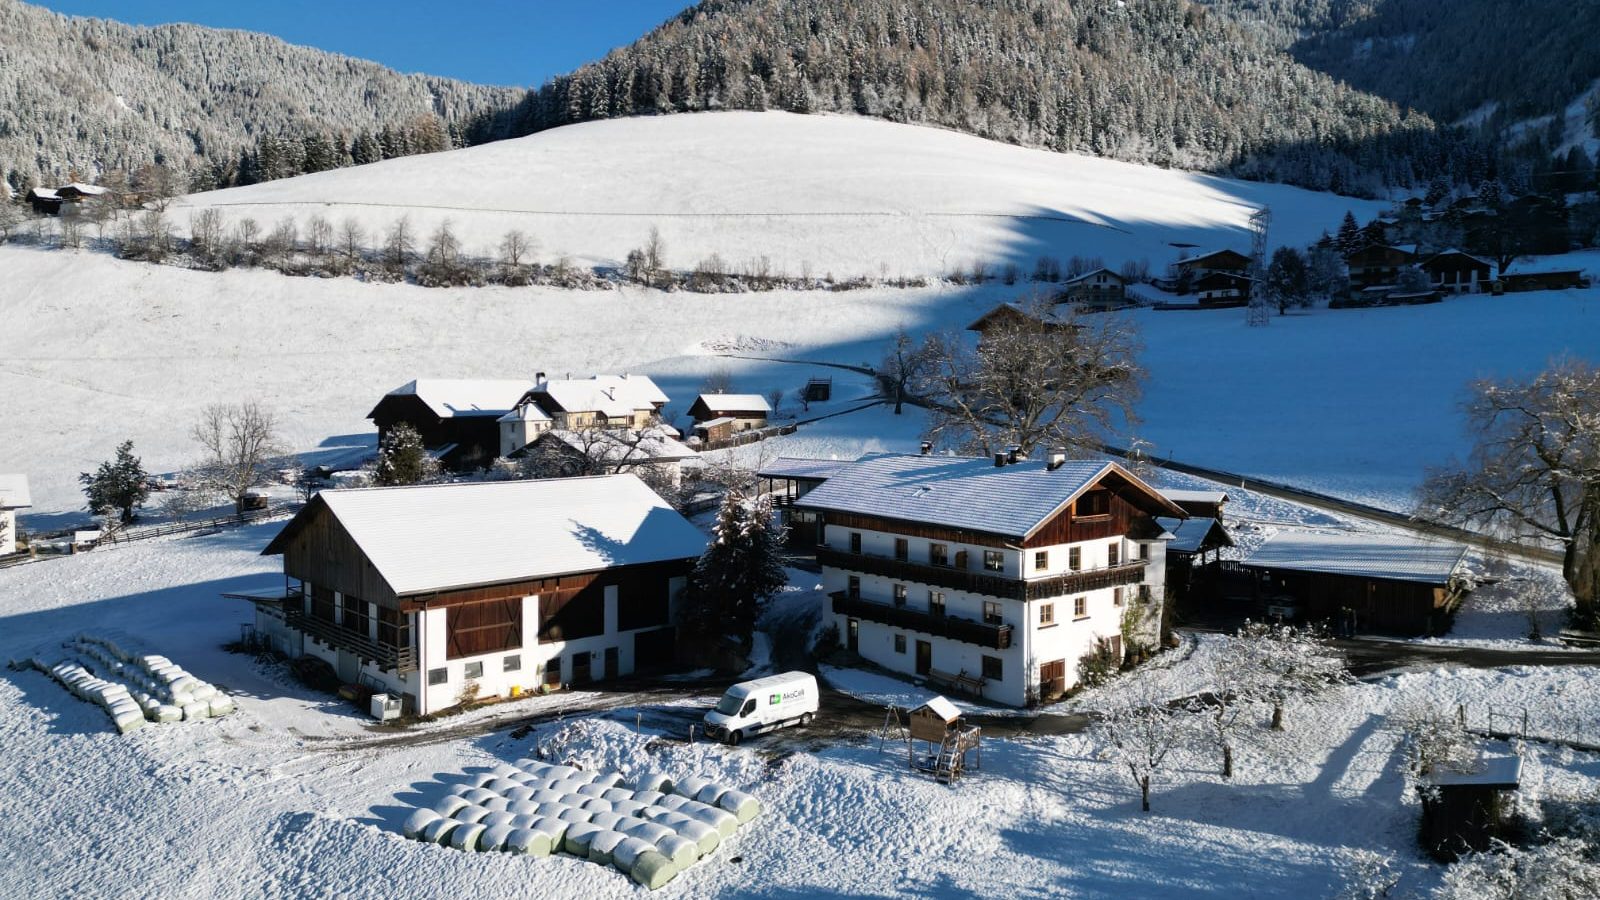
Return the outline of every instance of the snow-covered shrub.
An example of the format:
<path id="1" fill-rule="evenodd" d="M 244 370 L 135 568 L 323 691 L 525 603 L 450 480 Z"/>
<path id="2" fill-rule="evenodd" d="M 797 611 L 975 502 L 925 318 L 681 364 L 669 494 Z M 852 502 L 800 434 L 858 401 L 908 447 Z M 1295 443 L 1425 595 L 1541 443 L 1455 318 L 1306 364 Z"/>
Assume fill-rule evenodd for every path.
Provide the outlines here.
<path id="1" fill-rule="evenodd" d="M 1523 849 L 1497 841 L 1489 851 L 1466 856 L 1448 868 L 1441 884 L 1430 896 L 1435 900 L 1565 900 L 1600 897 L 1600 863 L 1596 862 L 1596 848 L 1576 838 L 1561 837 L 1539 846 Z"/>

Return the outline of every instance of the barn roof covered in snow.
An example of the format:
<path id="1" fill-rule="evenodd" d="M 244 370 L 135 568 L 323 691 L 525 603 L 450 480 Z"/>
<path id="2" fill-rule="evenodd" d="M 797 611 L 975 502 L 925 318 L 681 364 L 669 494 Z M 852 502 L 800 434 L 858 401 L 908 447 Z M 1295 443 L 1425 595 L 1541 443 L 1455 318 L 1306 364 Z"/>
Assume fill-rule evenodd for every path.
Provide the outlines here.
<path id="1" fill-rule="evenodd" d="M 736 412 L 741 413 L 771 413 L 771 407 L 766 398 L 755 394 L 717 394 L 700 394 L 695 403 L 697 407 L 702 406 L 707 410 L 714 413 Z"/>
<path id="2" fill-rule="evenodd" d="M 386 396 L 416 395 L 436 415 L 442 418 L 491 415 L 498 418 L 514 409 L 534 383 L 529 380 L 459 379 L 416 379 L 389 392 Z"/>
<path id="3" fill-rule="evenodd" d="M 625 374 L 621 375 L 599 375 L 584 379 L 558 379 L 541 381 L 532 391 L 540 402 L 558 412 L 599 412 L 609 417 L 625 417 L 638 410 L 649 410 L 670 400 L 648 376 Z"/>
<path id="4" fill-rule="evenodd" d="M 1187 553 L 1198 553 L 1203 548 L 1207 549 L 1223 546 L 1235 546 L 1232 538 L 1215 518 L 1200 518 L 1178 519 L 1167 517 L 1158 517 L 1155 522 L 1173 537 L 1167 545 L 1168 550 Z M 1212 538 L 1215 532 L 1214 539 L 1208 542 L 1208 538 Z"/>
<path id="5" fill-rule="evenodd" d="M 1357 577 L 1406 581 L 1443 585 L 1448 583 L 1467 554 L 1466 546 L 1443 541 L 1426 541 L 1393 535 L 1304 533 L 1284 531 L 1268 539 L 1243 563 L 1248 566 L 1269 569 L 1282 569 Z"/>
<path id="6" fill-rule="evenodd" d="M 27 476 L 22 474 L 0 474 L 0 509 L 15 509 L 31 507 L 31 498 Z"/>
<path id="7" fill-rule="evenodd" d="M 1229 498 L 1224 491 L 1160 488 L 1160 493 L 1168 499 L 1176 503 L 1224 504 Z"/>
<path id="8" fill-rule="evenodd" d="M 1068 461 L 1052 471 L 1044 461 L 1021 461 L 997 467 L 991 458 L 886 454 L 869 455 L 845 467 L 795 503 L 797 507 L 909 521 L 970 530 L 1017 539 L 1027 538 L 1085 491 L 1113 475 L 1146 499 L 1142 506 L 1152 512 L 1182 518 L 1186 513 L 1121 466 L 1111 462 Z"/>
<path id="9" fill-rule="evenodd" d="M 398 597 L 697 557 L 705 548 L 704 535 L 633 474 L 609 476 L 322 491 L 293 518 L 263 552 L 263 556 L 283 553 L 300 529 L 318 515 L 332 515 Z"/>
<path id="10" fill-rule="evenodd" d="M 758 477 L 779 479 L 826 480 L 852 462 L 833 459 L 825 459 L 794 457 L 779 457 L 778 459 L 761 467 L 757 473 Z"/>

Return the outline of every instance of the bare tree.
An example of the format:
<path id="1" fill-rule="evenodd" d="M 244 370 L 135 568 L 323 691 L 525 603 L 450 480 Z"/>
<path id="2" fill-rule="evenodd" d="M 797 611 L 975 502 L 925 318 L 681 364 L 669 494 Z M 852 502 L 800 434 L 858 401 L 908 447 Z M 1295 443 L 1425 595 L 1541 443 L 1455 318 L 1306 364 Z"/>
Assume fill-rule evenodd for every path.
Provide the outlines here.
<path id="1" fill-rule="evenodd" d="M 9 240 L 12 234 L 25 219 L 24 213 L 19 205 L 0 198 L 0 243 L 4 243 Z"/>
<path id="2" fill-rule="evenodd" d="M 1122 423 L 1133 424 L 1144 373 L 1137 360 L 1139 344 L 1131 324 L 1114 315 L 1079 316 L 1074 312 L 1053 310 L 1047 300 L 1035 299 L 1017 315 L 989 327 L 974 350 L 961 334 L 932 334 L 925 343 L 926 371 L 912 382 L 913 389 L 930 401 L 932 417 L 927 439 L 986 456 L 1013 443 L 1028 452 L 1041 446 L 1093 453 Z"/>
<path id="3" fill-rule="evenodd" d="M 643 251 L 643 260 L 645 267 L 645 274 L 652 283 L 657 279 L 665 266 L 665 245 L 658 228 L 653 225 Z"/>
<path id="4" fill-rule="evenodd" d="M 537 242 L 522 231 L 516 229 L 506 232 L 499 245 L 499 252 L 502 271 L 502 281 L 507 284 L 516 285 L 527 284 L 530 279 L 525 267 L 525 259 L 530 259 L 536 252 Z"/>
<path id="5" fill-rule="evenodd" d="M 410 222 L 408 216 L 400 216 L 391 226 L 384 236 L 384 263 L 393 274 L 403 274 L 414 248 L 414 239 Z"/>
<path id="6" fill-rule="evenodd" d="M 329 251 L 334 245 L 334 230 L 332 224 L 324 217 L 320 215 L 314 215 L 308 222 L 306 230 L 308 252 L 320 257 Z"/>
<path id="7" fill-rule="evenodd" d="M 210 258 L 216 255 L 221 246 L 225 231 L 221 212 L 214 208 L 206 208 L 190 215 L 190 243 L 192 251 L 204 258 Z"/>
<path id="8" fill-rule="evenodd" d="M 732 390 L 734 383 L 732 371 L 725 366 L 719 366 L 708 373 L 701 386 L 701 392 L 708 394 L 725 394 Z"/>
<path id="9" fill-rule="evenodd" d="M 773 416 L 776 417 L 779 411 L 785 393 L 783 389 L 779 388 L 770 389 L 766 396 Z"/>
<path id="10" fill-rule="evenodd" d="M 1505 534 L 1531 533 L 1563 548 L 1562 575 L 1575 596 L 1574 625 L 1591 628 L 1600 623 L 1600 369 L 1580 361 L 1559 361 L 1529 381 L 1481 381 L 1474 384 L 1466 409 L 1468 431 L 1475 443 L 1466 464 L 1431 474 L 1419 495 L 1418 516 L 1496 529 Z"/>
<path id="11" fill-rule="evenodd" d="M 339 234 L 339 239 L 342 251 L 348 264 L 353 266 L 359 261 L 364 249 L 365 232 L 360 222 L 352 218 L 346 218 L 340 223 Z"/>
<path id="12" fill-rule="evenodd" d="M 152 163 L 140 167 L 130 179 L 130 187 L 140 203 L 158 211 L 164 212 L 172 201 L 181 191 L 181 180 L 179 174 L 169 166 Z"/>
<path id="13" fill-rule="evenodd" d="M 272 231 L 266 239 L 266 246 L 269 256 L 275 257 L 281 260 L 286 259 L 298 249 L 299 243 L 299 232 L 297 223 L 292 216 L 285 216 L 277 222 Z"/>
<path id="14" fill-rule="evenodd" d="M 263 483 L 285 453 L 280 444 L 275 416 L 255 401 L 249 401 L 239 404 L 214 404 L 205 408 L 190 433 L 201 449 L 202 460 L 197 472 L 202 484 L 232 500 L 238 512 L 243 512 L 244 496 L 251 488 Z"/>
<path id="15" fill-rule="evenodd" d="M 1248 622 L 1238 636 L 1249 644 L 1263 678 L 1262 695 L 1272 706 L 1271 729 L 1283 731 L 1285 707 L 1293 700 L 1310 698 L 1346 681 L 1348 677 L 1343 657 L 1329 645 L 1326 634 L 1318 628 Z"/>
<path id="16" fill-rule="evenodd" d="M 1234 775 L 1235 747 L 1237 737 L 1247 723 L 1250 710 L 1268 694 L 1268 674 L 1264 667 L 1264 660 L 1253 641 L 1241 635 L 1224 635 L 1219 637 L 1208 661 L 1209 686 L 1202 718 L 1209 736 L 1221 754 L 1221 776 L 1229 779 Z"/>
<path id="17" fill-rule="evenodd" d="M 1172 753 L 1189 740 L 1193 718 L 1187 705 L 1169 703 L 1161 696 L 1153 679 L 1140 672 L 1118 681 L 1115 689 L 1109 692 L 1113 698 L 1112 703 L 1091 726 L 1091 734 L 1102 749 L 1102 754 L 1126 769 L 1141 797 L 1142 810 L 1149 813 L 1152 782 L 1167 764 Z"/>
<path id="18" fill-rule="evenodd" d="M 901 415 L 908 386 L 931 370 L 933 361 L 928 344 L 918 345 L 902 325 L 891 340 L 889 347 L 881 364 L 881 377 L 894 395 L 894 415 Z"/>
<path id="19" fill-rule="evenodd" d="M 58 225 L 58 245 L 63 248 L 79 249 L 82 244 L 82 223 L 75 214 L 61 215 Z"/>
<path id="20" fill-rule="evenodd" d="M 254 218 L 247 217 L 240 221 L 237 227 L 237 235 L 241 262 L 247 265 L 253 265 L 255 261 L 255 255 L 259 249 L 258 243 L 260 235 L 260 225 Z"/>

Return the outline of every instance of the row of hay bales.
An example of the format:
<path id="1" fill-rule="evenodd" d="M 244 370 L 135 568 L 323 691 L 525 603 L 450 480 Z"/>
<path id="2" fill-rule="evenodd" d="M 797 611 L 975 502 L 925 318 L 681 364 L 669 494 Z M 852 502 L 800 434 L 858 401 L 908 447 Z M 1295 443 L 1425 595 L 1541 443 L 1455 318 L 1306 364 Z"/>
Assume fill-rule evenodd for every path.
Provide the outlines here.
<path id="1" fill-rule="evenodd" d="M 235 710 L 233 700 L 212 685 L 197 679 L 162 656 L 131 654 L 113 640 L 81 634 L 62 646 L 71 655 L 35 654 L 26 663 L 52 677 L 79 698 L 105 708 L 120 734 L 125 734 L 150 722 L 166 723 L 225 715 Z"/>
<path id="2" fill-rule="evenodd" d="M 698 860 L 714 852 L 723 840 L 761 813 L 761 805 L 752 795 L 695 776 L 676 783 L 662 774 L 647 774 L 628 784 L 618 773 L 599 773 L 524 758 L 453 787 L 449 795 L 431 808 L 417 808 L 404 823 L 404 836 L 468 851 L 499 851 L 536 856 L 561 852 L 616 868 L 650 890 L 659 889 Z"/>

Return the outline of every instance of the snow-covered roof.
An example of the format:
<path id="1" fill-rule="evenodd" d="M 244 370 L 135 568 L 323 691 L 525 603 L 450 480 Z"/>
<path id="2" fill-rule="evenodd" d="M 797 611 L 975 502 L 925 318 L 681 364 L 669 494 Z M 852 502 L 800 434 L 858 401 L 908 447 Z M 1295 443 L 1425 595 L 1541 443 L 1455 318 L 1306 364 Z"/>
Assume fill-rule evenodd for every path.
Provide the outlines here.
<path id="1" fill-rule="evenodd" d="M 1454 256 L 1460 256 L 1469 259 L 1478 264 L 1492 268 L 1492 263 L 1479 257 L 1456 248 L 1449 248 L 1432 255 L 1421 263 L 1424 268 L 1433 262 L 1443 257 Z"/>
<path id="2" fill-rule="evenodd" d="M 730 425 L 736 423 L 737 419 L 730 417 L 724 416 L 699 422 L 697 427 L 702 429 L 725 425 Z"/>
<path id="3" fill-rule="evenodd" d="M 0 509 L 14 509 L 31 507 L 31 497 L 27 476 L 22 474 L 0 474 Z"/>
<path id="4" fill-rule="evenodd" d="M 1537 266 L 1526 264 L 1518 264 L 1514 262 L 1501 271 L 1501 276 L 1529 276 L 1552 275 L 1580 275 L 1583 270 L 1581 266 L 1563 267 Z"/>
<path id="5" fill-rule="evenodd" d="M 842 468 L 852 463 L 835 459 L 825 459 L 794 457 L 780 457 L 774 461 L 760 468 L 757 473 L 758 477 L 791 479 L 824 480 L 834 475 Z"/>
<path id="6" fill-rule="evenodd" d="M 595 477 L 323 491 L 291 521 L 263 552 L 267 555 L 281 553 L 294 533 L 322 507 L 335 517 L 398 596 L 402 596 L 695 557 L 703 551 L 706 541 L 700 532 L 634 475 L 627 474 Z"/>
<path id="7" fill-rule="evenodd" d="M 658 405 L 667 403 L 669 399 L 651 379 L 645 376 L 627 374 L 623 375 L 598 375 L 583 379 L 559 379 L 543 381 L 534 388 L 535 392 L 548 397 L 559 410 L 571 413 L 598 412 L 609 417 L 626 417 L 638 410 L 652 410 Z"/>
<path id="8" fill-rule="evenodd" d="M 1268 539 L 1244 563 L 1253 567 L 1292 570 L 1443 585 L 1448 583 L 1467 554 L 1466 546 L 1442 541 L 1424 541 L 1399 536 L 1375 534 L 1327 534 L 1283 531 Z"/>
<path id="9" fill-rule="evenodd" d="M 1106 268 L 1101 267 L 1065 281 L 1063 285 L 1070 285 L 1087 280 L 1101 274 L 1105 274 L 1114 278 L 1119 282 L 1124 280 L 1121 275 Z"/>
<path id="10" fill-rule="evenodd" d="M 61 199 L 54 189 L 35 187 L 28 192 L 31 198 L 47 200 L 57 200 Z"/>
<path id="11" fill-rule="evenodd" d="M 925 702 L 918 709 L 927 709 L 947 723 L 959 718 L 961 714 L 959 709 L 949 700 L 941 695 L 936 695 Z"/>
<path id="12" fill-rule="evenodd" d="M 698 453 L 664 430 L 650 428 L 645 430 L 611 429 L 579 432 L 570 430 L 556 429 L 547 433 L 551 439 L 560 440 L 581 453 L 586 452 L 600 461 L 622 463 L 646 459 L 666 462 L 698 457 Z"/>
<path id="13" fill-rule="evenodd" d="M 551 417 L 536 403 L 531 400 L 519 403 L 517 407 L 498 418 L 497 422 L 514 422 L 518 421 L 545 422 L 551 421 Z"/>
<path id="14" fill-rule="evenodd" d="M 998 467 L 988 458 L 886 454 L 869 455 L 845 467 L 797 502 L 797 506 L 924 523 L 1022 539 L 1051 519 L 1072 500 L 1107 475 L 1115 472 L 1148 494 L 1152 508 L 1179 518 L 1183 512 L 1118 464 L 1108 462 L 1068 461 L 1052 472 L 1044 461 L 1023 461 Z"/>
<path id="15" fill-rule="evenodd" d="M 1213 257 L 1228 254 L 1249 259 L 1248 255 L 1228 248 L 1221 248 L 1185 258 L 1178 261 L 1177 265 L 1182 266 L 1191 265 Z"/>
<path id="16" fill-rule="evenodd" d="M 965 330 L 972 331 L 979 331 L 987 320 L 1002 311 L 1008 309 L 1023 316 L 1046 324 L 1067 327 L 1077 325 L 1076 321 L 1069 316 L 1065 316 L 1056 310 L 1040 311 L 1027 308 L 1015 302 L 1004 302 L 991 309 L 967 326 Z"/>
<path id="17" fill-rule="evenodd" d="M 100 196 L 107 195 L 111 193 L 109 189 L 102 186 L 88 184 L 77 182 L 73 182 L 69 184 L 57 189 L 59 191 L 71 189 L 82 195 L 89 196 Z"/>
<path id="18" fill-rule="evenodd" d="M 700 394 L 696 401 L 714 412 L 753 412 L 770 413 L 771 407 L 764 396 L 753 394 Z"/>
<path id="19" fill-rule="evenodd" d="M 1168 550 L 1191 553 L 1199 552 L 1209 534 L 1215 529 L 1220 530 L 1221 546 L 1233 546 L 1233 540 L 1214 518 L 1198 518 L 1180 519 L 1168 517 L 1159 517 L 1155 520 L 1159 526 L 1172 536 L 1167 546 Z"/>
<path id="20" fill-rule="evenodd" d="M 498 417 L 512 410 L 534 384 L 528 380 L 458 379 L 417 379 L 389 392 L 389 396 L 416 395 L 440 418 L 492 415 Z"/>
<path id="21" fill-rule="evenodd" d="M 1514 754 L 1480 755 L 1471 772 L 1460 772 L 1446 769 L 1435 770 L 1426 777 L 1427 782 L 1436 786 L 1469 786 L 1515 788 L 1520 785 L 1521 758 Z"/>
<path id="22" fill-rule="evenodd" d="M 1168 499 L 1176 503 L 1194 503 L 1223 504 L 1229 499 L 1224 491 L 1162 488 L 1158 491 Z"/>

